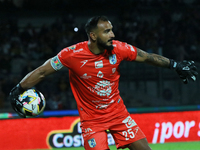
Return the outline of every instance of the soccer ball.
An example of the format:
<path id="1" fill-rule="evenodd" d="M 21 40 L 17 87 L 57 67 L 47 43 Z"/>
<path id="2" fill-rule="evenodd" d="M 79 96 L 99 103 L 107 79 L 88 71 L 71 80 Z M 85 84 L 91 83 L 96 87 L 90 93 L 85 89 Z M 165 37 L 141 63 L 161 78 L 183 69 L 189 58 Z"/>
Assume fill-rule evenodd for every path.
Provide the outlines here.
<path id="1" fill-rule="evenodd" d="M 21 109 L 21 112 L 27 116 L 31 117 L 36 116 L 43 112 L 44 109 L 46 104 L 45 98 L 41 92 L 34 89 L 30 89 L 26 91 L 23 94 L 19 95 L 19 100 L 22 104 L 23 105 Z"/>

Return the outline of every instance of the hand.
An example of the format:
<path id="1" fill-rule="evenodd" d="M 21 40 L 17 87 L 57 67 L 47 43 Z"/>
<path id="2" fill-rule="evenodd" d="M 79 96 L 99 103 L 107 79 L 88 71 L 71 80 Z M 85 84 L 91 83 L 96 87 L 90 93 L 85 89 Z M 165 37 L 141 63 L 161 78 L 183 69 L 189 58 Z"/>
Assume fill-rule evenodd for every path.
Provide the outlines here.
<path id="1" fill-rule="evenodd" d="M 14 110 L 20 117 L 25 118 L 26 118 L 25 113 L 24 115 L 21 111 L 21 107 L 22 109 L 23 105 L 19 100 L 18 98 L 20 94 L 21 94 L 25 91 L 24 90 L 19 83 L 18 85 L 14 87 L 11 91 L 9 95 L 9 99 L 11 103 L 11 105 Z"/>
<path id="2" fill-rule="evenodd" d="M 181 62 L 175 62 L 174 60 L 170 60 L 170 67 L 171 69 L 175 69 L 179 76 L 185 84 L 189 83 L 189 79 L 194 80 L 192 81 L 196 81 L 196 78 L 198 74 L 197 70 L 197 66 L 196 68 L 194 61 L 187 61 L 185 60 Z"/>

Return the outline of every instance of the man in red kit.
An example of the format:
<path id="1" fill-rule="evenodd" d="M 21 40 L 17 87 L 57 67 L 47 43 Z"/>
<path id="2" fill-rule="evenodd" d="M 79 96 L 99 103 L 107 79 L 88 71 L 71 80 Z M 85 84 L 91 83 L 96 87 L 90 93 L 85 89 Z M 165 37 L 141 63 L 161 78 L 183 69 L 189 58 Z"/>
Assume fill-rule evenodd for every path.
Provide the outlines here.
<path id="1" fill-rule="evenodd" d="M 99 16 L 89 19 L 85 26 L 85 29 L 88 36 L 88 40 L 63 49 L 54 57 L 49 59 L 42 65 L 25 76 L 16 87 L 11 90 L 10 95 L 11 103 L 15 111 L 22 117 L 27 117 L 21 113 L 19 108 L 22 107 L 17 97 L 21 93 L 37 84 L 47 76 L 66 66 L 69 70 L 69 75 L 71 88 L 77 103 L 77 107 L 80 115 L 81 122 L 82 134 L 84 141 L 84 146 L 86 150 L 109 150 L 107 139 L 107 135 L 106 130 L 109 130 L 115 141 L 117 148 L 128 148 L 131 150 L 150 150 L 146 137 L 133 118 L 131 118 L 125 106 L 121 97 L 120 97 L 118 88 L 120 75 L 119 70 L 119 64 L 124 60 L 141 62 L 161 67 L 168 68 L 175 70 L 183 81 L 184 83 L 188 83 L 189 79 L 196 80 L 197 73 L 197 69 L 193 61 L 189 61 L 177 62 L 156 54 L 151 54 L 126 43 L 114 40 L 115 35 L 112 30 L 113 27 L 110 21 L 104 16 Z"/>

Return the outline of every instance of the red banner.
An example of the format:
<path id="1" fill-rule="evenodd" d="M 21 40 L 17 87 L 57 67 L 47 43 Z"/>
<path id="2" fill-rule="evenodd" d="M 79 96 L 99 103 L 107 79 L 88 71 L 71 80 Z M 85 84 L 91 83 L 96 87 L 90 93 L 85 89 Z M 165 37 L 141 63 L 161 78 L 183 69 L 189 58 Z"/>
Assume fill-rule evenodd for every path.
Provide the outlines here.
<path id="1" fill-rule="evenodd" d="M 54 148 L 75 147 L 83 146 L 83 142 L 81 134 L 81 130 L 80 126 L 79 117 L 51 117 L 49 118 L 34 118 L 18 119 L 0 120 L 0 126 L 1 130 L 0 135 L 0 141 L 1 149 L 7 150 L 24 149 Z M 183 112 L 177 112 L 157 113 L 131 114 L 131 116 L 140 127 L 143 131 L 147 137 L 147 140 L 151 143 L 179 142 L 182 141 L 200 141 L 200 111 L 187 111 Z M 111 135 L 108 133 L 108 141 L 109 145 L 113 145 L 115 143 Z"/>
<path id="2" fill-rule="evenodd" d="M 163 143 L 168 142 L 199 141 L 200 139 L 200 111 L 186 111 L 184 112 L 173 112 L 157 113 L 139 114 L 135 114 L 131 115 L 132 117 L 140 127 L 143 131 L 147 137 L 147 140 L 151 143 Z"/>

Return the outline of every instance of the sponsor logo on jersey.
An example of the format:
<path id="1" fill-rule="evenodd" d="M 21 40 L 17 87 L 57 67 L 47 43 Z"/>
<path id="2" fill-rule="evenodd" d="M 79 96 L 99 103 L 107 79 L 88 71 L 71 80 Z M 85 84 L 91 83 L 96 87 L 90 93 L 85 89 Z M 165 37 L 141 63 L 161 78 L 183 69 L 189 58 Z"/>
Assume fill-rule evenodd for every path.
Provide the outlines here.
<path id="1" fill-rule="evenodd" d="M 91 76 L 88 76 L 86 72 L 85 75 L 84 73 L 81 77 L 80 75 L 80 78 L 87 79 L 91 78 Z"/>
<path id="2" fill-rule="evenodd" d="M 73 53 L 76 53 L 82 51 L 84 49 L 80 48 L 82 49 L 73 50 Z"/>
<path id="3" fill-rule="evenodd" d="M 112 68 L 112 73 L 114 74 L 116 72 L 116 68 Z"/>
<path id="4" fill-rule="evenodd" d="M 88 61 L 89 60 L 85 60 L 80 62 L 83 63 L 80 68 L 84 66 Z"/>
<path id="5" fill-rule="evenodd" d="M 89 138 L 88 143 L 91 148 L 94 148 L 96 146 L 96 142 L 94 138 L 90 139 Z"/>
<path id="6" fill-rule="evenodd" d="M 109 75 L 111 76 L 115 74 L 116 70 L 116 68 L 112 68 L 112 73 Z"/>
<path id="7" fill-rule="evenodd" d="M 97 77 L 102 78 L 103 78 L 104 75 L 100 70 L 97 75 Z"/>
<path id="8" fill-rule="evenodd" d="M 129 116 L 127 118 L 122 121 L 126 126 L 128 128 L 130 128 L 137 125 L 133 119 Z"/>
<path id="9" fill-rule="evenodd" d="M 108 108 L 109 105 L 115 102 L 113 99 L 111 101 L 105 104 L 98 104 L 96 107 L 96 109 L 104 109 Z"/>
<path id="10" fill-rule="evenodd" d="M 95 68 L 103 68 L 103 61 L 101 59 L 100 61 L 96 61 L 95 64 Z"/>
<path id="11" fill-rule="evenodd" d="M 114 65 L 114 63 L 115 65 L 117 61 L 116 54 L 111 55 L 109 56 L 109 60 L 110 64 Z"/>
<path id="12" fill-rule="evenodd" d="M 94 93 L 95 92 L 98 94 L 96 95 L 103 96 L 108 96 L 106 97 L 110 96 L 110 95 L 112 91 L 112 86 L 116 83 L 112 82 L 114 83 L 110 83 L 110 81 L 104 80 L 97 82 L 98 83 L 94 86 L 96 87 L 88 87 L 89 90 Z"/>

